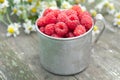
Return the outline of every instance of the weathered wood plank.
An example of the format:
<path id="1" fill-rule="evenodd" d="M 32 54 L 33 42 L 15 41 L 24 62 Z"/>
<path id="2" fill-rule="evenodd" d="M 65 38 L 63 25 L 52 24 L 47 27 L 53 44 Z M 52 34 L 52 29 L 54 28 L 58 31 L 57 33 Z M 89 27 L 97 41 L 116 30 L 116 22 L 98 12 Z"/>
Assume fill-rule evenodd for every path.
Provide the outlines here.
<path id="1" fill-rule="evenodd" d="M 108 23 L 107 22 L 106 27 L 107 27 L 104 33 L 98 42 L 94 47 L 92 57 L 92 59 L 88 68 L 89 69 L 85 69 L 87 70 L 75 76 L 80 80 L 120 80 L 120 67 L 119 69 L 120 63 L 120 42 L 119 44 L 120 39 L 119 34 L 120 36 L 120 32 L 117 31 L 120 30 L 116 27 L 117 28 L 113 28 L 113 26 Z"/>
<path id="2" fill-rule="evenodd" d="M 1 75 L 5 77 L 0 77 L 0 79 L 1 80 L 36 80 L 37 79 L 30 69 L 29 69 L 28 65 L 27 65 L 24 63 L 20 61 L 20 60 L 14 52 L 14 51 L 11 50 L 4 41 L 0 41 L 0 76 L 2 76 Z"/>
<path id="3" fill-rule="evenodd" d="M 101 66 L 102 70 L 103 68 L 108 75 L 109 73 L 109 78 L 110 76 L 111 80 L 120 80 L 120 67 L 119 69 L 120 63 L 120 57 L 119 59 L 120 56 L 119 51 L 118 53 L 115 49 L 112 53 L 112 51 L 107 49 L 103 47 L 104 48 L 99 47 L 95 47 L 95 49 L 93 53 L 93 57 L 97 63 L 97 64 Z M 101 53 L 97 51 L 99 50 L 103 51 Z M 118 55 L 118 59 L 117 57 Z"/>
<path id="4" fill-rule="evenodd" d="M 92 59 L 88 68 L 87 70 L 82 73 L 80 73 L 80 74 L 76 76 L 79 80 L 84 80 L 82 79 L 87 80 L 120 80 L 120 67 L 119 69 L 120 63 L 120 58 L 116 58 L 117 56 L 120 57 L 120 55 L 117 51 L 115 52 L 109 52 L 109 50 L 107 50 L 103 47 L 101 47 L 97 45 L 98 46 L 95 46 L 92 56 Z"/>
<path id="5" fill-rule="evenodd" d="M 23 33 L 20 33 L 22 34 L 15 38 L 12 37 L 8 38 L 4 36 L 0 36 L 3 41 L 8 45 L 8 47 L 12 49 L 12 51 L 14 51 L 16 55 L 17 59 L 18 58 L 23 62 L 29 66 L 27 67 L 31 69 L 31 70 L 37 78 L 37 80 L 77 80 L 73 77 L 75 76 L 68 76 L 70 77 L 66 76 L 67 77 L 63 76 L 60 76 L 54 75 L 46 71 L 42 68 L 40 64 L 39 53 L 38 38 L 36 34 L 37 33 L 30 34 L 32 35 L 27 35 Z M 1 27 L 2 29 L 0 30 L 0 33 L 4 34 L 3 33 L 3 31 L 1 31 L 2 30 L 6 30 L 6 28 Z M 4 33 L 5 36 L 5 31 Z M 22 78 L 21 80 L 23 80 Z M 35 78 L 34 80 L 36 80 Z"/>
<path id="6" fill-rule="evenodd" d="M 92 60 L 89 66 L 84 72 L 80 73 L 77 75 L 75 76 L 80 80 L 111 80 L 111 79 L 107 73 L 105 73 L 107 72 L 103 70 L 105 69 L 102 69 L 99 65 L 95 64 L 94 60 Z"/>

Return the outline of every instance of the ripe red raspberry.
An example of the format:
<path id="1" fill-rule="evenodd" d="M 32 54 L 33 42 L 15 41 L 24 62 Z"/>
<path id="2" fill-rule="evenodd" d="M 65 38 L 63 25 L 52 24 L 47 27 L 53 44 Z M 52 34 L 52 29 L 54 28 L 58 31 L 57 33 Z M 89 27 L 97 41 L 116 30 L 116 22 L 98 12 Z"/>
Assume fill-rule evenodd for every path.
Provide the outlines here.
<path id="1" fill-rule="evenodd" d="M 54 14 L 55 13 L 51 12 L 49 13 L 45 16 L 45 20 L 46 24 L 56 23 L 57 19 L 54 15 Z"/>
<path id="2" fill-rule="evenodd" d="M 45 31 L 45 27 L 40 27 L 39 30 L 44 33 Z"/>
<path id="3" fill-rule="evenodd" d="M 82 15 L 82 16 L 87 15 L 91 17 L 91 15 L 88 11 L 84 11 Z"/>
<path id="4" fill-rule="evenodd" d="M 87 15 L 91 17 L 91 14 L 87 11 L 83 11 L 85 12 L 82 12 L 82 14 L 78 15 L 80 21 L 81 19 L 81 17 L 85 15 Z"/>
<path id="5" fill-rule="evenodd" d="M 71 9 L 69 10 L 65 10 L 66 15 L 68 16 L 73 15 L 71 14 L 77 15 L 77 12 Z"/>
<path id="6" fill-rule="evenodd" d="M 61 38 L 60 36 L 56 34 L 53 34 L 51 35 L 52 37 Z"/>
<path id="7" fill-rule="evenodd" d="M 54 25 L 56 24 L 49 24 L 45 26 L 45 34 L 50 35 L 52 35 L 55 31 L 55 26 Z"/>
<path id="8" fill-rule="evenodd" d="M 79 19 L 77 16 L 78 15 L 73 14 L 69 16 L 69 19 L 66 23 L 70 30 L 74 30 L 76 26 L 80 24 Z"/>
<path id="9" fill-rule="evenodd" d="M 75 29 L 73 33 L 74 33 L 75 36 L 78 36 L 84 34 L 86 31 L 85 27 L 81 25 L 78 25 Z"/>
<path id="10" fill-rule="evenodd" d="M 52 9 L 48 8 L 44 10 L 46 11 L 43 12 L 43 16 L 46 16 L 50 11 L 51 13 Z"/>
<path id="11" fill-rule="evenodd" d="M 51 12 L 53 12 L 55 17 L 57 18 L 59 13 L 62 12 L 60 10 L 56 9 Z"/>
<path id="12" fill-rule="evenodd" d="M 69 16 L 69 19 L 72 20 L 78 20 L 80 19 L 76 16 L 78 15 L 73 14 Z"/>
<path id="13" fill-rule="evenodd" d="M 68 18 L 66 14 L 62 12 L 58 15 L 57 20 L 58 22 L 62 22 L 66 23 L 67 20 L 68 22 Z"/>
<path id="14" fill-rule="evenodd" d="M 85 27 L 88 31 L 92 26 L 92 17 L 88 16 L 89 15 L 85 15 L 81 17 L 81 22 L 80 20 L 81 24 L 81 25 L 85 26 Z"/>
<path id="15" fill-rule="evenodd" d="M 40 27 L 42 27 L 46 25 L 45 21 L 45 17 L 40 17 L 42 18 L 38 18 L 37 22 L 37 26 Z"/>
<path id="16" fill-rule="evenodd" d="M 74 37 L 74 34 L 71 32 L 70 32 L 66 34 L 66 38 Z"/>
<path id="17" fill-rule="evenodd" d="M 62 37 L 68 32 L 68 28 L 66 24 L 63 22 L 60 22 L 56 23 L 55 27 L 55 31 L 58 35 Z"/>
<path id="18" fill-rule="evenodd" d="M 74 5 L 73 7 L 72 5 L 72 10 L 76 11 L 77 12 L 77 16 L 78 15 L 82 14 L 82 10 L 80 6 L 78 5 Z"/>

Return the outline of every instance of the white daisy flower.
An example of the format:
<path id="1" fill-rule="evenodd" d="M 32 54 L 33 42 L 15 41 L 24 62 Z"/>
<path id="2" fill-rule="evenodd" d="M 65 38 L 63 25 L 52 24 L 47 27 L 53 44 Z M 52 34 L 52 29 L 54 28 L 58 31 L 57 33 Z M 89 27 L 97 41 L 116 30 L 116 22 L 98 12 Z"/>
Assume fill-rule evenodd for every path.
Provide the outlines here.
<path id="1" fill-rule="evenodd" d="M 118 26 L 120 29 L 120 19 L 115 18 L 113 22 L 113 25 Z"/>
<path id="2" fill-rule="evenodd" d="M 100 11 L 101 12 L 103 8 L 110 14 L 114 14 L 115 12 L 115 7 L 113 3 L 107 0 L 105 0 L 103 1 L 96 6 L 96 10 Z"/>
<path id="3" fill-rule="evenodd" d="M 18 4 L 22 1 L 20 0 L 13 0 L 14 5 L 15 4 Z"/>
<path id="4" fill-rule="evenodd" d="M 43 1 L 39 3 L 40 2 L 38 2 L 39 4 L 37 5 L 39 6 L 35 6 L 37 10 L 37 14 L 40 14 L 40 12 L 45 10 L 46 8 L 57 9 L 58 9 L 56 1 L 47 2 Z"/>
<path id="5" fill-rule="evenodd" d="M 102 2 L 96 5 L 95 8 L 97 10 L 100 12 L 101 12 L 104 6 L 104 3 L 107 1 L 102 1 Z"/>
<path id="6" fill-rule="evenodd" d="M 11 16 L 12 15 L 16 14 L 18 17 L 19 15 L 19 17 L 24 15 L 24 12 L 26 12 L 26 6 L 22 5 L 16 5 L 13 7 L 12 8 Z"/>
<path id="7" fill-rule="evenodd" d="M 116 12 L 115 14 L 115 18 L 120 19 L 120 12 Z"/>
<path id="8" fill-rule="evenodd" d="M 107 12 L 110 14 L 114 14 L 115 12 L 115 7 L 113 3 L 109 3 L 107 8 Z"/>
<path id="9" fill-rule="evenodd" d="M 40 9 L 39 9 L 37 5 L 36 7 L 36 3 L 34 3 L 30 5 L 27 5 L 27 7 L 30 7 L 26 10 L 30 13 L 29 14 L 33 16 L 39 13 Z"/>
<path id="10" fill-rule="evenodd" d="M 101 2 L 102 6 L 102 8 L 106 8 L 105 9 L 109 14 L 113 14 L 115 11 L 115 7 L 113 3 L 107 0 Z"/>
<path id="11" fill-rule="evenodd" d="M 22 12 L 19 8 L 18 6 L 14 6 L 13 8 L 12 6 L 12 11 L 11 15 L 17 14 L 15 15 L 19 16 L 23 13 Z"/>
<path id="12" fill-rule="evenodd" d="M 108 7 L 110 4 L 111 3 L 107 0 L 105 0 L 104 2 L 103 0 L 104 7 Z"/>
<path id="13" fill-rule="evenodd" d="M 32 24 L 31 20 L 26 20 L 24 24 L 23 22 L 23 26 L 25 30 L 24 30 L 26 34 L 30 34 L 32 31 L 36 31 L 35 25 Z"/>
<path id="14" fill-rule="evenodd" d="M 84 6 L 80 4 L 79 5 L 81 8 L 83 12 L 87 10 L 86 6 Z"/>
<path id="15" fill-rule="evenodd" d="M 120 29 L 120 12 L 116 12 L 114 17 L 116 18 L 113 20 L 113 25 L 118 26 Z"/>
<path id="16" fill-rule="evenodd" d="M 56 1 L 47 2 L 45 1 L 41 1 L 40 4 L 41 11 L 42 11 L 47 8 L 50 7 L 48 8 L 54 9 L 58 9 Z M 40 13 L 40 10 L 39 11 Z M 39 13 L 38 12 L 38 14 L 39 14 Z"/>
<path id="17" fill-rule="evenodd" d="M 9 25 L 7 29 L 7 34 L 6 34 L 8 37 L 13 35 L 15 37 L 20 34 L 19 29 L 21 26 L 19 23 L 13 23 Z"/>
<path id="18" fill-rule="evenodd" d="M 92 36 L 93 35 L 94 36 L 100 33 L 99 27 L 95 25 L 93 28 Z"/>
<path id="19" fill-rule="evenodd" d="M 41 1 L 40 6 L 41 4 L 41 9 L 43 10 L 47 8 L 48 8 L 48 3 L 45 1 Z"/>
<path id="20" fill-rule="evenodd" d="M 8 1 L 6 0 L 0 0 L 0 9 L 2 9 L 6 7 L 9 7 Z"/>
<path id="21" fill-rule="evenodd" d="M 97 15 L 97 11 L 93 9 L 91 9 L 90 12 L 93 17 L 95 17 Z"/>
<path id="22" fill-rule="evenodd" d="M 58 8 L 57 5 L 56 1 L 50 1 L 52 2 L 48 2 L 48 6 L 52 9 L 57 9 Z"/>
<path id="23" fill-rule="evenodd" d="M 95 2 L 95 0 L 87 0 L 89 4 L 91 4 Z"/>
<path id="24" fill-rule="evenodd" d="M 66 9 L 70 9 L 72 6 L 69 2 L 65 1 L 63 1 L 61 5 L 61 8 Z"/>

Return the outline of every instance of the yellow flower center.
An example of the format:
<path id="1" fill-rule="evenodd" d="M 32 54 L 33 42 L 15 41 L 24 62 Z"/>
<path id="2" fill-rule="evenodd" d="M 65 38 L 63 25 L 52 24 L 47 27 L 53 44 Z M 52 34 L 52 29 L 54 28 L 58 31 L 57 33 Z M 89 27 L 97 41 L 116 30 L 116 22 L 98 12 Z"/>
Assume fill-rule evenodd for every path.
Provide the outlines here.
<path id="1" fill-rule="evenodd" d="M 94 26 L 93 30 L 96 31 L 98 30 L 98 26 Z"/>
<path id="2" fill-rule="evenodd" d="M 77 4 L 86 2 L 84 1 L 86 0 L 75 0 L 76 5 Z"/>
<path id="3" fill-rule="evenodd" d="M 9 27 L 7 31 L 12 34 L 15 32 L 15 31 L 13 27 Z"/>
<path id="4" fill-rule="evenodd" d="M 37 10 L 34 6 L 31 10 L 32 13 L 36 13 L 37 11 Z"/>
<path id="5" fill-rule="evenodd" d="M 108 7 L 110 4 L 110 2 L 106 2 L 104 5 L 104 7 Z"/>
<path id="6" fill-rule="evenodd" d="M 13 9 L 13 13 L 15 13 L 16 14 L 18 10 L 15 8 Z"/>
<path id="7" fill-rule="evenodd" d="M 95 11 L 91 12 L 92 16 L 95 17 L 97 13 L 98 12 Z"/>
<path id="8" fill-rule="evenodd" d="M 0 3 L 4 3 L 4 0 L 0 0 Z"/>
<path id="9" fill-rule="evenodd" d="M 21 5 L 19 9 L 22 11 L 24 10 L 24 7 L 22 6 Z"/>
<path id="10" fill-rule="evenodd" d="M 39 6 L 40 5 L 40 1 L 39 0 L 36 2 L 36 6 Z"/>
<path id="11" fill-rule="evenodd" d="M 120 19 L 120 14 L 118 14 L 117 17 L 118 18 Z"/>
<path id="12" fill-rule="evenodd" d="M 30 27 L 27 29 L 31 31 L 32 29 L 32 27 Z"/>
<path id="13" fill-rule="evenodd" d="M 0 14 L 4 15 L 6 12 L 6 10 L 4 8 L 0 10 Z"/>
<path id="14" fill-rule="evenodd" d="M 109 5 L 110 10 L 111 10 L 115 9 L 114 5 Z"/>
<path id="15" fill-rule="evenodd" d="M 120 25 L 120 21 L 119 22 L 118 20 L 117 25 Z"/>
<path id="16" fill-rule="evenodd" d="M 30 3 L 34 0 L 26 0 Z"/>
<path id="17" fill-rule="evenodd" d="M 62 8 L 67 8 L 68 4 L 63 4 Z"/>

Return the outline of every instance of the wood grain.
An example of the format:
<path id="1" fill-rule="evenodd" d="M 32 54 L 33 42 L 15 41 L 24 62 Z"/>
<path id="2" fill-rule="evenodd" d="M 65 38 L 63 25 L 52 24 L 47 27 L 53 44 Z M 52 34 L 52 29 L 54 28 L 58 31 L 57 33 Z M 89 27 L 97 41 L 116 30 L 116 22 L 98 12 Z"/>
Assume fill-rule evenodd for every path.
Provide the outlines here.
<path id="1" fill-rule="evenodd" d="M 107 24 L 106 27 L 107 27 L 104 33 L 96 45 L 95 44 L 92 50 L 91 60 L 88 68 L 82 72 L 78 74 L 71 76 L 60 76 L 52 74 L 46 71 L 42 68 L 40 64 L 39 53 L 39 44 L 38 46 L 39 41 L 38 37 L 36 33 L 33 33 L 29 35 L 26 35 L 21 29 L 21 35 L 20 35 L 17 37 L 16 38 L 12 37 L 9 38 L 5 36 L 6 34 L 6 26 L 0 23 L 0 70 L 5 71 L 7 70 L 10 73 L 6 73 L 5 76 L 10 78 L 8 80 L 48 80 L 120 80 L 120 42 L 120 31 L 118 31 L 118 28 L 112 28 L 112 25 L 108 23 L 105 24 Z M 30 73 L 28 77 L 25 79 L 23 79 L 27 73 L 22 77 L 17 76 L 21 73 L 18 73 L 20 70 L 21 69 L 26 72 L 28 72 Z M 18 69 L 12 66 L 7 66 L 7 62 L 9 64 L 13 63 L 15 65 L 19 65 Z M 5 59 L 5 56 L 8 56 L 8 59 Z M 2 63 L 4 62 L 5 64 Z M 16 61 L 13 61 L 14 60 Z M 14 62 L 11 62 L 12 61 Z M 13 69 L 14 68 L 16 69 Z M 12 73 L 14 74 L 11 74 Z M 31 75 L 33 76 L 30 76 Z"/>

